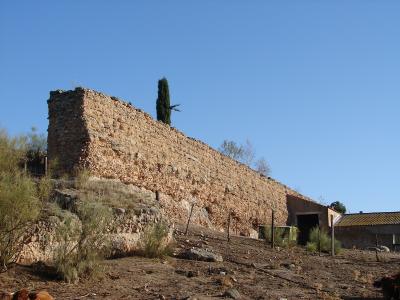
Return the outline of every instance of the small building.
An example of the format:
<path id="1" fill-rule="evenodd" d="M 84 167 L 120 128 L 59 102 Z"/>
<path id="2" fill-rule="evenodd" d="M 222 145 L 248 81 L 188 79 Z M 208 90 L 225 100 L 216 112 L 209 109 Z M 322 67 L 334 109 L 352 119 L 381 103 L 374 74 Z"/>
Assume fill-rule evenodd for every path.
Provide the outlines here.
<path id="1" fill-rule="evenodd" d="M 345 214 L 336 222 L 335 227 L 336 238 L 341 242 L 343 247 L 348 248 L 355 248 L 364 249 L 370 247 L 374 247 L 376 244 L 386 246 L 393 250 L 400 250 L 400 212 L 386 212 L 364 213 L 360 212 L 355 214 Z"/>
<path id="2" fill-rule="evenodd" d="M 305 245 L 309 239 L 309 233 L 313 228 L 318 227 L 327 232 L 329 232 L 331 227 L 331 221 L 333 217 L 333 222 L 335 225 L 336 220 L 340 218 L 341 214 L 330 208 L 322 204 L 316 202 L 291 195 L 287 195 L 287 199 L 288 217 L 287 224 L 291 226 L 295 226 L 299 229 L 298 236 L 298 240 L 299 244 Z"/>

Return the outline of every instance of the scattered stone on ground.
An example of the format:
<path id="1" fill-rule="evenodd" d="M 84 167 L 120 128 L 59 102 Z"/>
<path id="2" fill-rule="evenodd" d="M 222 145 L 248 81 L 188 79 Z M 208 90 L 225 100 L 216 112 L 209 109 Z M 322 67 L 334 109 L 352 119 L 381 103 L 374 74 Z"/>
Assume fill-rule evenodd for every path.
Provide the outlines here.
<path id="1" fill-rule="evenodd" d="M 390 282 L 400 280 L 392 275 L 399 273 L 400 253 L 379 253 L 380 261 L 376 260 L 375 252 L 359 250 L 344 250 L 333 258 L 324 254 L 320 256 L 308 253 L 303 247 L 282 248 L 278 251 L 273 249 L 263 241 L 235 236 L 231 236 L 230 244 L 226 240 L 226 234 L 209 230 L 191 225 L 188 235 L 175 235 L 176 241 L 175 252 L 184 251 L 180 246 L 186 249 L 206 238 L 209 243 L 206 250 L 223 255 L 223 261 L 210 262 L 197 260 L 181 259 L 177 256 L 160 259 L 152 259 L 136 256 L 108 260 L 104 262 L 105 276 L 90 280 L 83 280 L 73 285 L 69 285 L 49 275 L 48 266 L 42 263 L 37 263 L 33 266 L 16 265 L 0 275 L 0 291 L 14 292 L 27 287 L 33 287 L 37 290 L 47 290 L 54 298 L 66 300 L 83 299 L 102 299 L 106 300 L 127 299 L 153 300 L 158 299 L 193 299 L 203 300 L 228 298 L 227 291 L 233 289 L 239 292 L 241 299 L 331 299 L 376 299 L 382 296 L 381 291 L 382 286 L 392 288 Z M 378 286 L 374 288 L 374 282 L 379 282 Z"/>
<path id="2" fill-rule="evenodd" d="M 224 294 L 225 297 L 228 297 L 234 299 L 241 299 L 240 293 L 235 289 L 231 288 L 233 289 L 228 289 Z"/>
<path id="3" fill-rule="evenodd" d="M 203 261 L 212 262 L 222 262 L 223 260 L 222 256 L 211 251 L 206 249 L 196 248 L 192 248 L 187 250 L 180 255 L 183 258 L 191 260 Z"/>

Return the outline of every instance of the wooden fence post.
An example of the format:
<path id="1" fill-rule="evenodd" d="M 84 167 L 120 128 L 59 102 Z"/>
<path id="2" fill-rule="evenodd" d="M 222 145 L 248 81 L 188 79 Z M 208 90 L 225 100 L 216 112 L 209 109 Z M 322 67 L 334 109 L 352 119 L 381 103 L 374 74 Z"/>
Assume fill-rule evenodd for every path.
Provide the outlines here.
<path id="1" fill-rule="evenodd" d="M 320 257 L 321 255 L 321 227 L 319 224 L 318 229 L 318 251 Z"/>
<path id="2" fill-rule="evenodd" d="M 191 207 L 191 208 L 187 224 L 185 232 L 185 235 L 187 235 L 190 222 L 193 210 L 195 204 L 193 203 Z"/>
<path id="3" fill-rule="evenodd" d="M 376 261 L 378 262 L 380 261 L 378 253 L 378 234 L 376 234 L 375 237 L 375 247 Z"/>
<path id="4" fill-rule="evenodd" d="M 45 175 L 46 177 L 48 174 L 48 158 L 46 155 L 44 158 Z"/>
<path id="5" fill-rule="evenodd" d="M 335 238 L 334 221 L 334 217 L 335 216 L 331 215 L 331 244 L 331 255 L 334 256 L 335 256 Z"/>
<path id="6" fill-rule="evenodd" d="M 274 249 L 275 245 L 275 223 L 274 212 L 275 214 L 274 210 L 272 210 L 272 214 L 271 227 L 271 248 Z"/>
<path id="7" fill-rule="evenodd" d="M 227 235 L 227 239 L 229 243 L 230 241 L 230 231 L 231 215 L 231 211 L 229 211 L 228 220 Z"/>

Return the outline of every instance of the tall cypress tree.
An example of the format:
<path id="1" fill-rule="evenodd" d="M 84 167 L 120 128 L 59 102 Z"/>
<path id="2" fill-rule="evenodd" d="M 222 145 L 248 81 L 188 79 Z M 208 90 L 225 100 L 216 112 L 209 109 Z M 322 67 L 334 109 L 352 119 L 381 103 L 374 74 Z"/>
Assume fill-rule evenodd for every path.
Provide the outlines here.
<path id="1" fill-rule="evenodd" d="M 171 116 L 170 101 L 169 88 L 167 79 L 164 77 L 158 81 L 158 96 L 156 104 L 157 114 L 157 120 L 161 121 L 169 125 L 171 124 Z"/>
<path id="2" fill-rule="evenodd" d="M 167 79 L 164 77 L 158 81 L 158 97 L 156 103 L 157 116 L 157 120 L 161 121 L 169 125 L 171 125 L 171 112 L 172 110 L 179 111 L 176 107 L 180 105 L 179 104 L 171 106 L 170 101 L 169 88 Z"/>

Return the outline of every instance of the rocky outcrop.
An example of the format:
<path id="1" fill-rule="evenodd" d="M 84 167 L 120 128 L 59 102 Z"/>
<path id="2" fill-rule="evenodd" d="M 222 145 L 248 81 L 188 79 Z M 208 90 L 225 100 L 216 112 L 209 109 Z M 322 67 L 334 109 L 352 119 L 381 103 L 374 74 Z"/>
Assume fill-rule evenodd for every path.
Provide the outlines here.
<path id="1" fill-rule="evenodd" d="M 112 219 L 109 225 L 109 232 L 104 238 L 111 242 L 111 256 L 126 256 L 138 250 L 140 246 L 140 242 L 145 231 L 148 227 L 162 220 L 162 210 L 159 203 L 152 196 L 151 192 L 113 181 L 107 180 L 100 180 L 95 178 L 90 180 L 86 187 L 79 190 L 69 186 L 67 188 L 57 187 L 53 194 L 52 203 L 48 203 L 42 214 L 41 219 L 29 229 L 26 235 L 25 243 L 19 258 L 20 263 L 28 264 L 40 261 L 45 262 L 51 262 L 54 257 L 55 250 L 58 246 L 56 239 L 56 230 L 63 218 L 67 213 L 74 218 L 77 223 L 81 222 L 76 212 L 80 202 L 90 199 L 102 202 L 112 211 Z M 94 194 L 102 193 L 103 197 L 94 198 Z M 171 233 L 166 242 L 169 242 L 172 238 Z M 118 208 L 112 204 L 121 204 Z"/>

